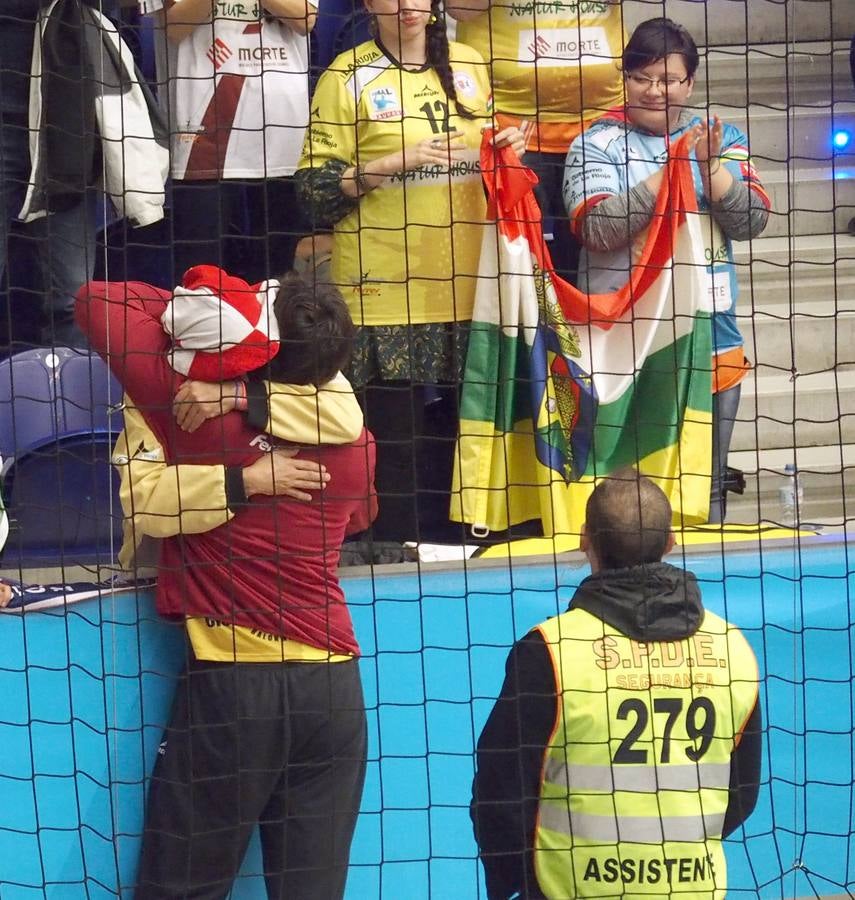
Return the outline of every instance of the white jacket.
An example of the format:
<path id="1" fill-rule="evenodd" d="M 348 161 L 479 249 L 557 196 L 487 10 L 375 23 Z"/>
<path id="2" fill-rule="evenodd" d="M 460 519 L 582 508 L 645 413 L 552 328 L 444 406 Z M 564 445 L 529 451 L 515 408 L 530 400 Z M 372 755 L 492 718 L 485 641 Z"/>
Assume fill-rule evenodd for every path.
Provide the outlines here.
<path id="1" fill-rule="evenodd" d="M 95 9 L 81 4 L 82 15 L 91 17 L 86 30 L 97 34 L 101 41 L 83 40 L 82 50 L 89 53 L 98 89 L 95 93 L 95 112 L 103 159 L 101 184 L 120 217 L 125 217 L 135 226 L 149 225 L 162 219 L 164 214 L 165 185 L 169 169 L 168 132 L 153 114 L 153 104 L 140 82 L 132 52 L 110 21 Z M 42 98 L 42 41 L 52 12 L 60 0 L 54 0 L 41 16 L 35 30 L 30 86 L 29 118 L 31 171 L 28 190 L 19 218 L 27 222 L 47 215 L 47 199 L 45 193 L 46 174 L 41 136 L 44 117 Z"/>

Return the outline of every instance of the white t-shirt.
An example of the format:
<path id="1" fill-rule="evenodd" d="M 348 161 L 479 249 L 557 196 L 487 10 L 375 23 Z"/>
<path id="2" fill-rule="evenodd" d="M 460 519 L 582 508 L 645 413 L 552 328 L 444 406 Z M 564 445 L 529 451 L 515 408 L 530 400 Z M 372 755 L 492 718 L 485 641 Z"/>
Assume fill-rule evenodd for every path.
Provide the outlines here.
<path id="1" fill-rule="evenodd" d="M 168 42 L 162 27 L 158 27 L 158 79 L 172 134 L 171 177 L 181 180 L 259 178 L 291 175 L 295 171 L 309 117 L 309 38 L 280 21 L 267 17 L 258 0 L 216 0 L 213 20 L 199 25 L 180 43 Z M 165 0 L 138 0 L 143 14 L 159 13 L 165 6 Z"/>

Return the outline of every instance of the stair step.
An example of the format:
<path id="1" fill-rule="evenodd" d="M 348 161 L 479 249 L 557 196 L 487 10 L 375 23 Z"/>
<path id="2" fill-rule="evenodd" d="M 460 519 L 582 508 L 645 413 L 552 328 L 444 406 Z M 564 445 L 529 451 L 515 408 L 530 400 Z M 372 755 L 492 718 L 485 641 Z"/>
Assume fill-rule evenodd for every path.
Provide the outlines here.
<path id="1" fill-rule="evenodd" d="M 768 313 L 777 319 L 796 312 L 811 316 L 814 302 L 833 305 L 835 311 L 846 311 L 852 308 L 852 299 L 855 295 L 855 264 L 828 266 L 819 269 L 820 274 L 816 274 L 808 267 L 797 266 L 789 271 L 778 272 L 776 277 L 753 274 L 749 267 L 739 269 L 740 298 L 738 304 L 738 315 L 747 316 L 759 313 Z"/>
<path id="2" fill-rule="evenodd" d="M 791 237 L 761 237 L 748 242 L 734 242 L 734 256 L 740 288 L 739 310 L 744 315 L 768 310 L 779 317 L 789 310 L 811 313 L 813 302 L 834 303 L 841 310 L 855 307 L 851 301 L 855 296 L 855 237 L 845 234 L 821 235 L 798 235 Z"/>
<path id="3" fill-rule="evenodd" d="M 695 103 L 715 103 L 737 111 L 753 104 L 763 104 L 772 109 L 786 110 L 790 106 L 802 104 L 828 105 L 832 100 L 853 99 L 853 90 L 848 58 L 848 40 L 830 43 L 827 39 L 810 42 L 800 39 L 797 43 L 759 44 L 753 43 L 730 46 L 709 46 L 699 68 L 693 99 Z"/>
<path id="4" fill-rule="evenodd" d="M 829 371 L 798 375 L 793 381 L 787 373 L 763 367 L 749 376 L 743 383 L 742 398 L 732 441 L 733 450 L 753 450 L 855 443 L 855 371 L 851 368 L 840 367 Z"/>
<path id="5" fill-rule="evenodd" d="M 839 364 L 855 362 L 855 237 L 841 234 L 762 238 L 753 241 L 736 243 L 734 249 L 740 288 L 737 316 L 746 343 L 747 355 L 760 367 L 766 366 L 789 370 L 794 365 L 803 374 L 828 370 Z"/>
<path id="6" fill-rule="evenodd" d="M 783 478 L 785 466 L 794 463 L 801 474 L 839 474 L 845 469 L 852 469 L 855 478 L 855 444 L 737 451 L 729 453 L 729 465 L 741 469 L 746 476 L 774 477 Z"/>
<path id="7" fill-rule="evenodd" d="M 832 167 L 807 167 L 789 171 L 785 169 L 772 169 L 763 173 L 762 181 L 770 197 L 772 209 L 764 235 L 768 237 L 778 237 L 790 235 L 827 234 L 833 232 L 846 232 L 849 222 L 855 215 L 855 167 L 836 166 Z"/>
<path id="8" fill-rule="evenodd" d="M 730 494 L 728 501 L 728 522 L 769 520 L 774 522 L 781 517 L 780 489 L 784 484 L 784 467 L 794 461 L 798 469 L 804 496 L 801 520 L 807 522 L 819 519 L 842 524 L 847 508 L 846 497 L 851 498 L 848 505 L 850 518 L 855 508 L 855 444 L 836 445 L 733 452 L 729 454 L 729 465 L 742 470 L 746 479 L 746 489 L 743 495 Z"/>
<path id="9" fill-rule="evenodd" d="M 772 278 L 791 272 L 810 271 L 811 276 L 830 270 L 855 267 L 855 236 L 844 233 L 831 233 L 799 235 L 771 236 L 765 233 L 752 241 L 734 243 L 734 257 L 738 267 L 752 267 L 755 281 L 759 278 Z"/>
<path id="10" fill-rule="evenodd" d="M 855 8 L 850 0 L 834 0 L 823 2 L 815 0 L 751 0 L 666 0 L 653 4 L 648 0 L 623 0 L 622 9 L 630 31 L 637 23 L 653 16 L 668 16 L 686 26 L 699 45 L 740 44 L 764 41 L 784 41 L 796 34 L 802 40 L 828 40 L 829 36 L 840 39 L 849 38 L 855 31 Z"/>
<path id="11" fill-rule="evenodd" d="M 738 316 L 739 326 L 745 340 L 746 354 L 761 372 L 764 367 L 787 371 L 794 366 L 803 375 L 827 371 L 840 364 L 855 364 L 855 309 L 842 310 L 832 301 L 816 301 L 810 304 L 811 312 L 790 311 L 782 306 L 779 316 L 769 308 L 755 311 L 754 315 Z"/>
<path id="12" fill-rule="evenodd" d="M 834 160 L 836 165 L 851 169 L 855 163 L 855 101 L 845 100 L 822 106 L 794 106 L 785 110 L 773 109 L 757 104 L 737 109 L 719 104 L 714 97 L 709 109 L 711 114 L 718 114 L 722 120 L 739 128 L 748 136 L 752 157 L 762 177 L 772 164 L 792 168 L 816 167 L 820 163 L 830 166 Z M 836 151 L 832 142 L 833 135 L 839 130 L 848 132 L 852 137 L 848 148 Z"/>

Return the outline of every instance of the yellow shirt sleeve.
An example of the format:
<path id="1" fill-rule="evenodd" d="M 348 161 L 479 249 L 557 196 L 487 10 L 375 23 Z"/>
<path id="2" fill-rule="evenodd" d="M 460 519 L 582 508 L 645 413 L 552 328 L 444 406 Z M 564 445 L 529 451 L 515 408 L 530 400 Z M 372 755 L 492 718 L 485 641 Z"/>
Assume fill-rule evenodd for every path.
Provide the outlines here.
<path id="1" fill-rule="evenodd" d="M 319 388 L 312 385 L 295 385 L 264 382 L 268 393 L 269 411 L 268 432 L 279 439 L 305 445 L 328 444 L 348 444 L 358 439 L 363 429 L 363 414 L 348 380 L 340 373 L 329 382 Z"/>
<path id="2" fill-rule="evenodd" d="M 233 517 L 226 500 L 224 465 L 166 465 L 162 448 L 137 409 L 127 405 L 124 412 L 125 428 L 115 444 L 112 461 L 120 476 L 120 500 L 125 518 L 124 539 L 118 560 L 125 569 L 133 568 L 136 552 L 144 537 L 163 538 L 182 534 L 201 533 L 222 525 Z"/>

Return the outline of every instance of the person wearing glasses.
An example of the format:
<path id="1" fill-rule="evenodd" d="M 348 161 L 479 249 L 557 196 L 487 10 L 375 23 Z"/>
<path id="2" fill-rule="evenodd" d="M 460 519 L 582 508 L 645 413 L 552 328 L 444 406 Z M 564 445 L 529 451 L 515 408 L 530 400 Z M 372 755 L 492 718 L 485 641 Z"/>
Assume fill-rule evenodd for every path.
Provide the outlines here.
<path id="1" fill-rule="evenodd" d="M 722 523 L 725 514 L 727 457 L 740 398 L 741 383 L 750 368 L 736 319 L 737 281 L 731 242 L 755 239 L 766 228 L 771 204 L 751 161 L 746 136 L 734 126 L 699 114 L 689 106 L 699 59 L 696 43 L 686 28 L 667 18 L 655 18 L 641 23 L 629 39 L 622 56 L 626 104 L 605 114 L 572 144 L 566 160 L 563 193 L 572 229 L 582 244 L 578 287 L 589 294 L 613 293 L 629 280 L 630 269 L 643 247 L 663 178 L 669 145 L 688 132 L 700 212 L 705 213 L 705 258 L 697 262 L 708 270 L 709 307 L 713 318 L 713 457 L 709 522 Z"/>

